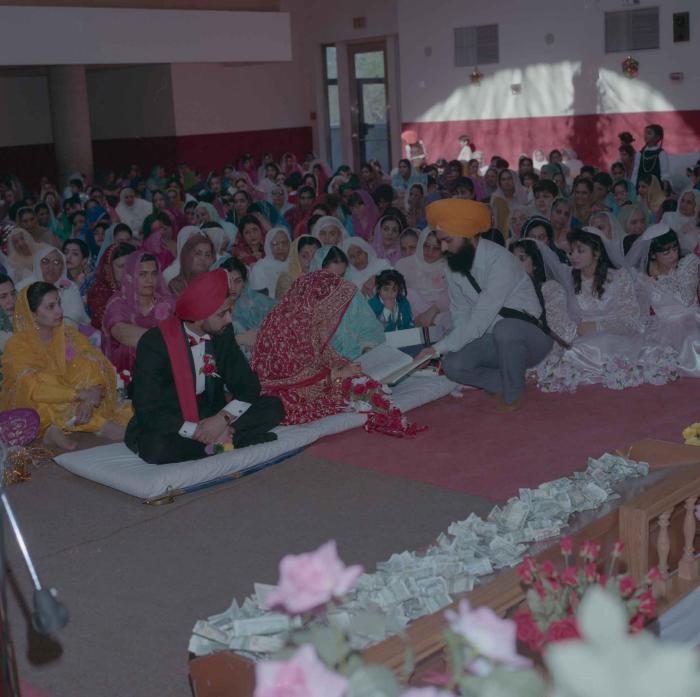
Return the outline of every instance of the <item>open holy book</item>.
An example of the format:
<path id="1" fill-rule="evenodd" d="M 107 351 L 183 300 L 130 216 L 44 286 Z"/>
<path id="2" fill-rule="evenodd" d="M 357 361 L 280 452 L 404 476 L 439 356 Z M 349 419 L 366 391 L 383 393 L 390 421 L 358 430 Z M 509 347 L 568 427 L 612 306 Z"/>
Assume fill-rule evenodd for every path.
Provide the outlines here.
<path id="1" fill-rule="evenodd" d="M 414 359 L 409 355 L 385 343 L 377 346 L 361 356 L 359 360 L 364 373 L 377 381 L 391 386 L 397 383 L 402 379 L 431 360 L 431 355 L 421 360 Z"/>

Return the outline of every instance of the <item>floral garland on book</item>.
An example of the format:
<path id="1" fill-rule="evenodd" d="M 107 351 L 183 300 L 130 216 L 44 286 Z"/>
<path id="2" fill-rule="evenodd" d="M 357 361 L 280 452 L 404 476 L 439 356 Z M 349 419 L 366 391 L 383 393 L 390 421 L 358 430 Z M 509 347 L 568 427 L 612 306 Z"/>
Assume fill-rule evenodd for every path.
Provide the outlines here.
<path id="1" fill-rule="evenodd" d="M 348 410 L 367 414 L 363 429 L 369 433 L 374 432 L 397 437 L 414 437 L 417 433 L 427 430 L 428 426 L 421 426 L 409 421 L 402 413 L 400 409 L 393 404 L 390 398 L 391 390 L 379 382 L 367 376 L 347 377 L 342 381 L 341 388 L 347 403 Z"/>

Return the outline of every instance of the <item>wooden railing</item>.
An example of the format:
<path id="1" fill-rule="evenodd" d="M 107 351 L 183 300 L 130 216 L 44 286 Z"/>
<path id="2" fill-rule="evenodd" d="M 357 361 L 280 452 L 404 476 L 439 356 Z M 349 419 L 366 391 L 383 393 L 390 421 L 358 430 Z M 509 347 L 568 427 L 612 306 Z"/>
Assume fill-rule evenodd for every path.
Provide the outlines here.
<path id="1" fill-rule="evenodd" d="M 655 471 L 656 483 L 642 485 L 632 479 L 628 486 L 644 489 L 639 493 L 632 493 L 618 506 L 580 515 L 570 535 L 577 549 L 586 539 L 599 543 L 603 560 L 609 558 L 614 542 L 620 540 L 625 543 L 625 559 L 629 572 L 640 581 L 652 567 L 658 566 L 662 577 L 654 586 L 660 613 L 691 592 L 700 582 L 700 566 L 696 551 L 697 528 L 693 509 L 700 498 L 700 449 L 645 440 L 647 447 L 627 449 L 624 454 L 650 462 Z M 386 665 L 410 685 L 420 685 L 422 675 L 429 671 L 441 669 L 446 663 L 445 644 L 442 633 L 446 625 L 443 611 L 417 619 L 408 626 L 404 637 L 392 637 L 365 650 L 364 661 Z M 254 685 L 254 664 L 234 654 L 225 652 L 190 661 L 190 675 L 195 697 L 251 697 Z M 497 573 L 491 581 L 462 596 L 468 598 L 472 606 L 488 606 L 501 616 L 506 616 L 524 600 L 524 592 L 514 568 Z M 549 560 L 558 566 L 562 560 L 557 540 L 533 548 L 533 556 L 540 562 Z M 416 668 L 408 679 L 401 674 L 405 663 L 406 640 L 411 642 Z M 457 607 L 459 598 L 451 607 Z"/>
<path id="2" fill-rule="evenodd" d="M 625 544 L 625 561 L 629 572 L 640 582 L 652 567 L 658 565 L 662 577 L 653 587 L 658 600 L 658 612 L 662 613 L 700 585 L 700 560 L 696 555 L 697 526 L 693 509 L 700 496 L 700 463 L 679 467 L 638 495 L 571 535 L 575 548 L 587 539 L 601 544 L 603 560 L 609 558 L 613 543 L 618 539 Z M 412 685 L 420 685 L 422 675 L 446 663 L 445 644 L 442 633 L 446 625 L 443 611 L 417 619 L 406 630 L 407 640 L 411 642 L 415 657 L 415 669 L 407 682 Z M 525 595 L 514 568 L 500 572 L 491 582 L 465 594 L 472 606 L 488 606 L 501 616 L 506 616 L 524 601 Z M 392 637 L 369 648 L 363 654 L 367 662 L 384 664 L 400 676 L 405 662 L 405 639 Z M 558 542 L 534 556 L 538 562 L 549 560 L 558 565 L 562 562 Z M 453 610 L 460 600 L 449 607 Z"/>
<path id="3" fill-rule="evenodd" d="M 700 582 L 700 561 L 696 554 L 696 538 L 698 534 L 698 522 L 695 516 L 695 508 L 700 498 L 700 466 L 692 466 L 671 474 L 651 489 L 620 507 L 619 514 L 620 539 L 626 543 L 628 570 L 637 581 L 641 580 L 653 566 L 657 566 L 661 577 L 654 584 L 654 591 L 659 601 L 659 607 L 662 612 L 686 595 Z"/>

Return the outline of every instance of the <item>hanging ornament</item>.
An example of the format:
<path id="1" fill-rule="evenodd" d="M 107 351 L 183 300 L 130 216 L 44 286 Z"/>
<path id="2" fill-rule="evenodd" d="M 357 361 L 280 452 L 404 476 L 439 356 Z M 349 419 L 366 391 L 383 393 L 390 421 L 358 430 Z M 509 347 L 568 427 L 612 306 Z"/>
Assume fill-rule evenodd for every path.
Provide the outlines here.
<path id="1" fill-rule="evenodd" d="M 639 61 L 629 56 L 622 62 L 622 68 L 623 74 L 627 77 L 631 79 L 637 77 L 639 70 Z"/>
<path id="2" fill-rule="evenodd" d="M 479 85 L 484 76 L 476 66 L 472 72 L 471 72 L 469 77 L 470 79 L 470 83 L 475 85 Z"/>

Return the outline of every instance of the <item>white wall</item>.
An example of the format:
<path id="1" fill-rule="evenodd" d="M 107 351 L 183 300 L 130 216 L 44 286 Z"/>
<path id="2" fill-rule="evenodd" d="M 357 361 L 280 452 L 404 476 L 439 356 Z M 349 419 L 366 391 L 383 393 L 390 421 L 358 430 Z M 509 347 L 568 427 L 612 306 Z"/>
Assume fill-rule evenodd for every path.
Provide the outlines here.
<path id="1" fill-rule="evenodd" d="M 203 62 L 257 60 L 290 60 L 290 44 L 289 15 L 281 12 L 228 12 L 224 11 L 66 7 L 34 7 L 0 6 L 0 65 L 124 64 L 165 63 L 176 61 Z"/>
<path id="2" fill-rule="evenodd" d="M 483 3 L 446 0 L 432 4 L 427 12 L 425 0 L 399 0 L 398 13 L 402 84 L 402 117 L 405 122 L 486 119 L 691 109 L 700 109 L 700 72 L 696 68 L 700 52 L 700 14 L 697 0 L 659 0 L 652 4 L 660 7 L 660 49 L 633 52 L 640 64 L 639 78 L 631 80 L 623 76 L 620 66 L 626 54 L 604 52 L 604 11 L 626 9 L 621 0 L 576 1 L 572 0 L 530 0 L 526 2 L 499 0 Z M 453 27 L 499 23 L 500 64 L 479 66 L 485 77 L 479 86 L 469 85 L 470 68 L 454 68 Z M 691 24 L 691 42 L 673 44 L 672 39 L 672 12 L 690 10 Z M 668 73 L 683 70 L 686 78 L 682 84 L 671 83 Z M 521 95 L 511 95 L 510 84 L 522 83 Z M 544 41 L 549 32 L 555 37 L 551 46 Z M 433 53 L 426 58 L 425 47 L 430 47 Z"/>
<path id="3" fill-rule="evenodd" d="M 18 73 L 8 72 L 0 76 L 0 147 L 49 143 L 53 141 L 49 108 L 48 81 L 46 75 L 25 75 Z"/>

